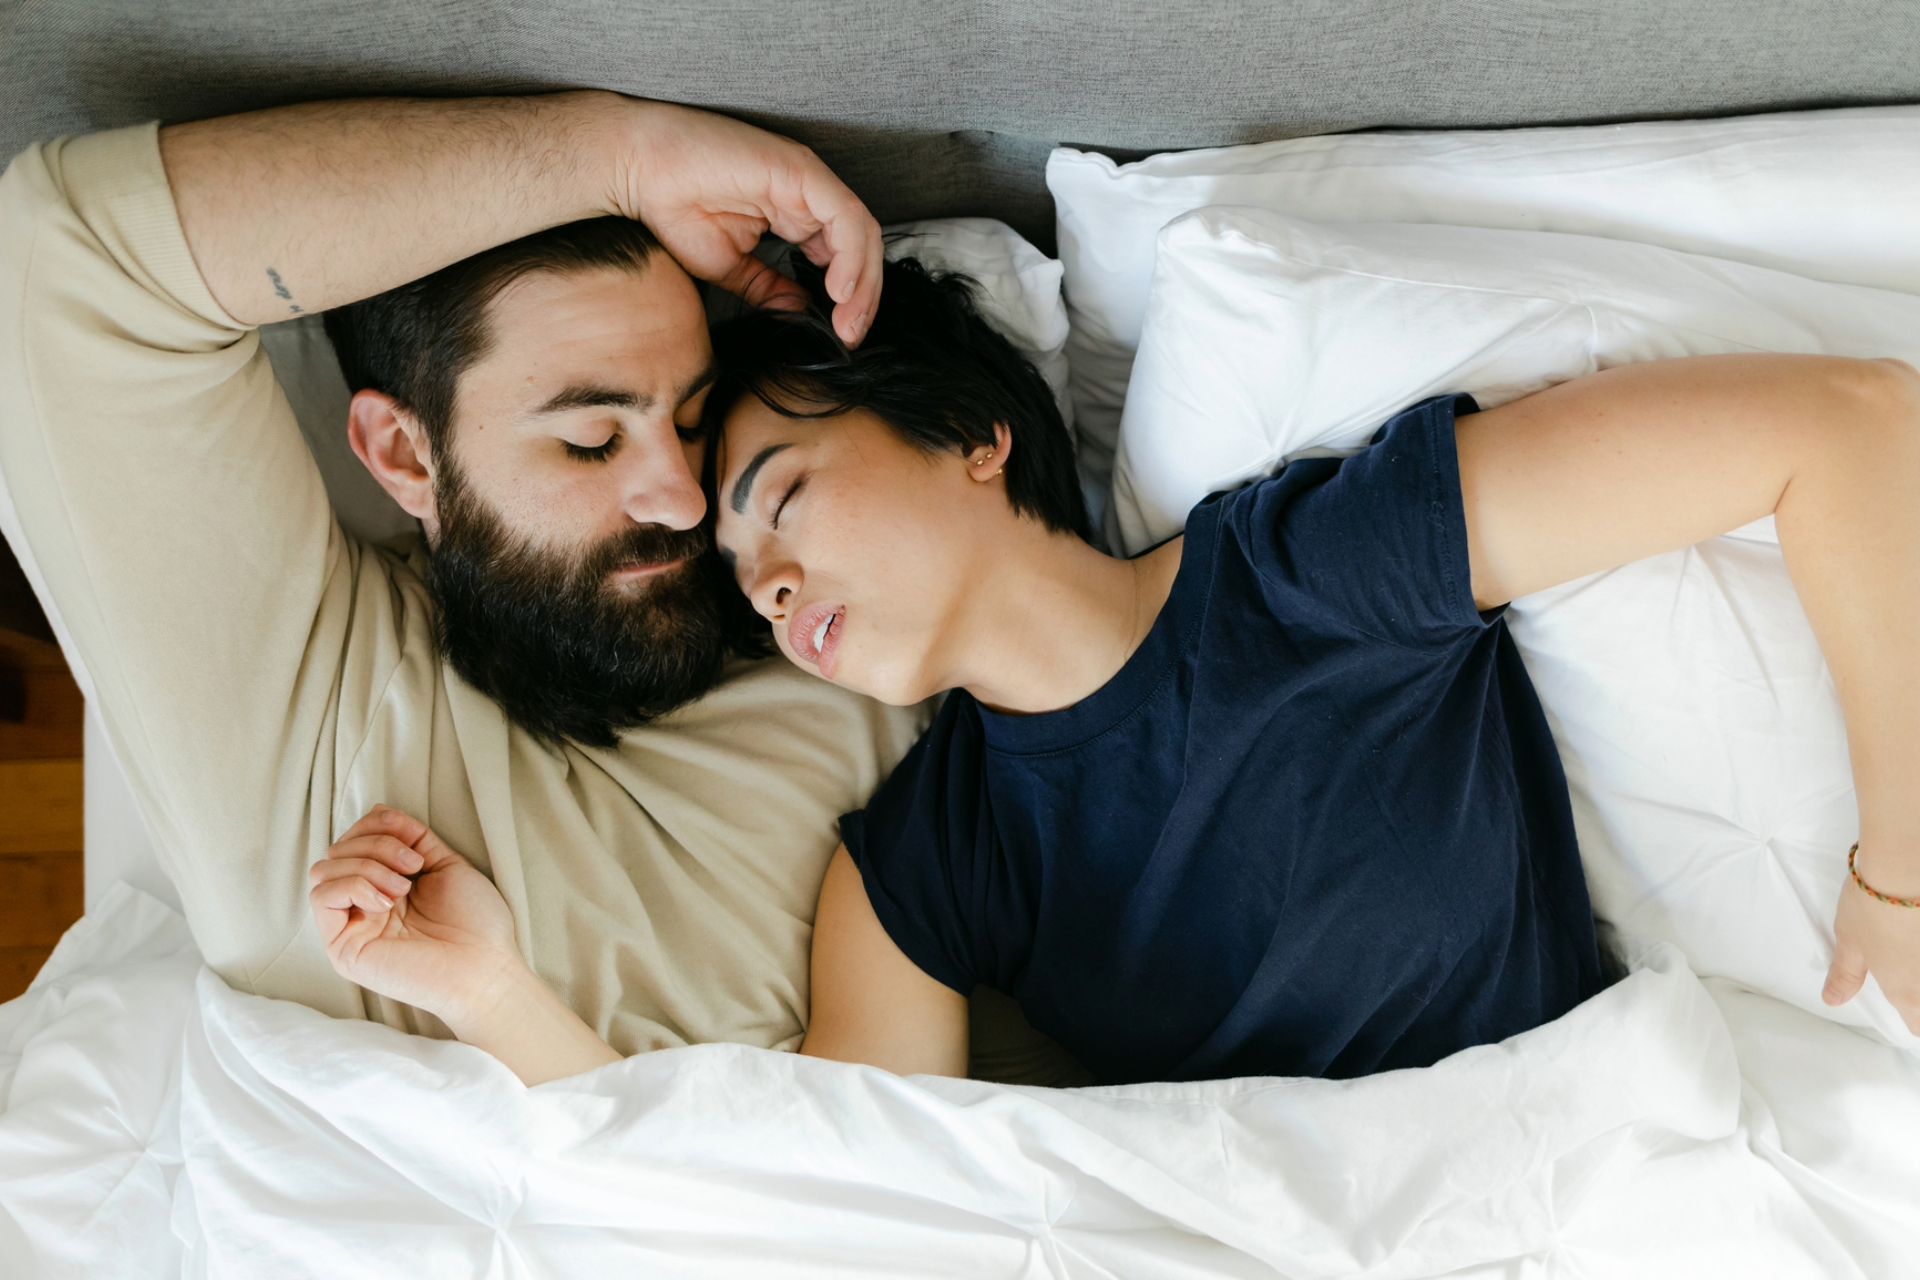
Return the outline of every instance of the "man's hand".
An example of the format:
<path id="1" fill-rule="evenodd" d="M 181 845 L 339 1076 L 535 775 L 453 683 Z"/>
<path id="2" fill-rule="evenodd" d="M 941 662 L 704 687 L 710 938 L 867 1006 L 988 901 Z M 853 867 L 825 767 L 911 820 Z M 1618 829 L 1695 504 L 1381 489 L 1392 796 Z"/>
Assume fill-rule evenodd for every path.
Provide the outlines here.
<path id="1" fill-rule="evenodd" d="M 797 309 L 808 301 L 800 287 L 752 254 L 767 231 L 793 244 L 824 272 L 827 291 L 835 303 L 834 327 L 843 340 L 854 345 L 866 334 L 881 288 L 883 245 L 880 226 L 860 201 L 811 150 L 796 142 L 719 115 L 666 103 L 636 102 L 635 160 L 614 200 L 623 213 L 643 221 L 689 273 L 722 286 L 758 308 Z"/>
<path id="2" fill-rule="evenodd" d="M 525 967 L 515 946 L 512 914 L 493 883 L 415 817 L 378 805 L 348 831 L 310 871 L 310 901 L 326 951 L 336 971 L 362 987 L 432 1013 L 451 1023 L 465 1018 L 509 977 Z"/>
<path id="3" fill-rule="evenodd" d="M 525 964 L 514 943 L 512 914 L 493 883 L 415 817 L 378 805 L 346 833 L 312 869 L 310 901 L 329 957 L 338 972 L 361 986 L 437 1015 L 460 1039 L 495 1055 L 529 1086 L 590 1071 L 622 1057 L 581 1020 Z"/>

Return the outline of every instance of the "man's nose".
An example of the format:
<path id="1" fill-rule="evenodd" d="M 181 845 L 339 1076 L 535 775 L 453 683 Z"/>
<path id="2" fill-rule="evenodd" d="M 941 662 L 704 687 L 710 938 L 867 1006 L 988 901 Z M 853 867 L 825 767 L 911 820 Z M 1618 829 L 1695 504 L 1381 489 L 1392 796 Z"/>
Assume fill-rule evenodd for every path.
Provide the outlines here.
<path id="1" fill-rule="evenodd" d="M 672 445 L 640 451 L 628 476 L 623 506 L 626 515 L 636 524 L 657 524 L 681 530 L 695 528 L 706 515 L 706 497 L 690 461 L 676 440 Z"/>

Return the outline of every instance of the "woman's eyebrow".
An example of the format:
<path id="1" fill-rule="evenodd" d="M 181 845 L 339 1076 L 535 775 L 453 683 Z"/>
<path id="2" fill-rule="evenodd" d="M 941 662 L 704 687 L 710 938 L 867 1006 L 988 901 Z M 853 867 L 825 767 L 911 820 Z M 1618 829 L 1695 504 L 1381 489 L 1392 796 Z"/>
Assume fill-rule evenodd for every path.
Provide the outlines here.
<path id="1" fill-rule="evenodd" d="M 734 483 L 729 498 L 729 505 L 736 514 L 744 513 L 757 473 L 770 458 L 787 448 L 791 447 L 790 443 L 777 443 L 763 448 L 745 467 Z"/>

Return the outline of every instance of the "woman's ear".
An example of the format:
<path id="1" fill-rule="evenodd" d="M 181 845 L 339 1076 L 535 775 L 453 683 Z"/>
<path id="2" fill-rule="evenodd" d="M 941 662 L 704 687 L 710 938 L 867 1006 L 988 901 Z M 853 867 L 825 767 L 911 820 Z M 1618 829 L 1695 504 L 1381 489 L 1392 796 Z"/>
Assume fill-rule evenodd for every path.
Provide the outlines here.
<path id="1" fill-rule="evenodd" d="M 999 478 L 1012 452 L 1012 434 L 1004 422 L 994 424 L 995 442 L 991 447 L 979 446 L 968 453 L 969 473 L 974 480 L 983 482 Z"/>
<path id="2" fill-rule="evenodd" d="M 431 527 L 435 524 L 432 471 L 424 430 L 392 397 L 372 389 L 355 392 L 349 406 L 348 438 L 353 451 L 376 480 L 404 511 Z"/>

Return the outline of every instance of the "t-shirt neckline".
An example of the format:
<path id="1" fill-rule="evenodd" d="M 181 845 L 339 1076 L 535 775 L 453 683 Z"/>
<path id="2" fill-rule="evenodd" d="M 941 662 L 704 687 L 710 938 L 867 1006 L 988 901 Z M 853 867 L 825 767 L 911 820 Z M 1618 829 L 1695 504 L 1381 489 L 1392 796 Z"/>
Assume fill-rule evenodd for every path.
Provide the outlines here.
<path id="1" fill-rule="evenodd" d="M 1059 710 L 1034 714 L 1011 714 L 994 711 L 961 691 L 979 712 L 987 747 L 1003 753 L 1034 754 L 1072 749 L 1100 735 L 1130 717 L 1175 669 L 1201 616 L 1211 587 L 1219 508 L 1214 494 L 1191 510 L 1185 530 L 1180 562 L 1166 599 L 1142 641 L 1111 679 L 1081 700 Z M 1163 545 L 1164 541 L 1138 554 L 1145 555 Z"/>

